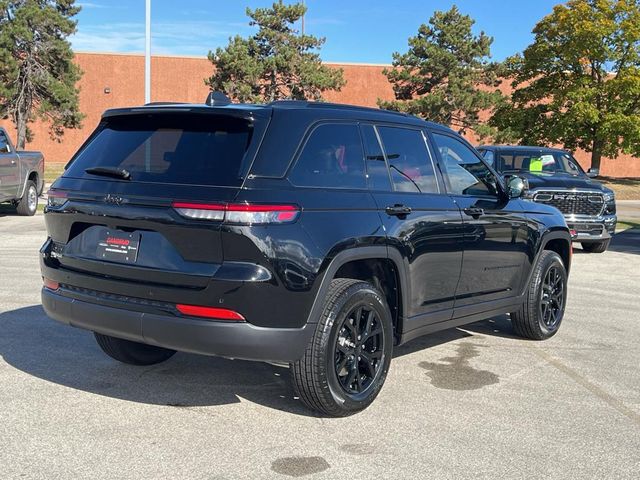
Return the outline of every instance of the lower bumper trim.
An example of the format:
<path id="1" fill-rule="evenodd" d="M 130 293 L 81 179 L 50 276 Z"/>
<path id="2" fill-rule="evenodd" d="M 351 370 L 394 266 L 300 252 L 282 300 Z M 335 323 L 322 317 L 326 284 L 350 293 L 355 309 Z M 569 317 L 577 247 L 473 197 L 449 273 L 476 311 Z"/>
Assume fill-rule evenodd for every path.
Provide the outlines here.
<path id="1" fill-rule="evenodd" d="M 239 323 L 183 318 L 168 315 L 152 314 L 128 310 L 86 302 L 64 296 L 47 289 L 42 289 L 42 303 L 45 311 L 49 317 L 64 324 L 116 337 L 190 353 L 220 356 L 248 360 L 283 362 L 293 362 L 302 357 L 316 326 L 309 323 L 300 329 L 258 327 L 245 322 Z"/>

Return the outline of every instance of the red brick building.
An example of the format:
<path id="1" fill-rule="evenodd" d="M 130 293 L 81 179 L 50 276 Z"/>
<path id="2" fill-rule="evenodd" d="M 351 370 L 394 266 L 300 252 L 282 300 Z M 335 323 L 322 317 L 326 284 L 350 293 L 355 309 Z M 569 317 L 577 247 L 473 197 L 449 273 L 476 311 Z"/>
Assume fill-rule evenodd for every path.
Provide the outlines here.
<path id="1" fill-rule="evenodd" d="M 80 109 L 86 115 L 81 129 L 67 131 L 59 144 L 50 138 L 47 126 L 39 122 L 31 126 L 35 135 L 34 140 L 26 148 L 43 151 L 47 162 L 66 162 L 96 126 L 103 111 L 110 108 L 144 104 L 144 56 L 131 54 L 93 53 L 76 53 L 76 61 L 84 73 L 80 83 Z M 153 56 L 152 61 L 152 101 L 175 101 L 201 103 L 206 97 L 208 89 L 202 80 L 212 74 L 212 64 L 204 57 Z M 375 107 L 378 98 L 393 99 L 393 91 L 382 71 L 385 65 L 347 64 L 329 64 L 343 69 L 347 83 L 340 92 L 329 92 L 324 96 L 329 101 Z M 622 155 L 616 159 L 603 159 L 600 174 L 621 177 L 640 177 L 640 159 Z M 589 165 L 589 155 L 578 151 L 576 157 L 586 169 Z M 7 121 L 0 122 L 10 132 L 15 132 L 14 127 Z"/>

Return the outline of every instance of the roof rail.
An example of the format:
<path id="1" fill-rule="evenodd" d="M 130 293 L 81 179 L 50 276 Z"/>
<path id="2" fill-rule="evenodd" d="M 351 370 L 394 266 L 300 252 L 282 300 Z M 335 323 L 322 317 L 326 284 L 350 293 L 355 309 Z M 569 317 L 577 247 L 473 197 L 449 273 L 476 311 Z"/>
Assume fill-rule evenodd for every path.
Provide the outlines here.
<path id="1" fill-rule="evenodd" d="M 271 105 L 278 105 L 285 106 L 289 105 L 293 107 L 297 106 L 302 107 L 302 106 L 312 108 L 327 108 L 351 110 L 373 111 L 398 115 L 405 117 L 411 116 L 410 114 L 386 109 L 338 103 L 310 101 L 302 100 L 276 100 L 268 104 Z"/>
<path id="2" fill-rule="evenodd" d="M 162 101 L 158 101 L 154 102 L 149 102 L 144 104 L 144 106 L 164 105 L 176 105 L 181 104 L 184 102 L 180 102 Z"/>
<path id="3" fill-rule="evenodd" d="M 221 106 L 228 105 L 232 103 L 230 99 L 223 92 L 213 91 L 208 94 L 208 95 L 204 103 L 209 106 Z"/>

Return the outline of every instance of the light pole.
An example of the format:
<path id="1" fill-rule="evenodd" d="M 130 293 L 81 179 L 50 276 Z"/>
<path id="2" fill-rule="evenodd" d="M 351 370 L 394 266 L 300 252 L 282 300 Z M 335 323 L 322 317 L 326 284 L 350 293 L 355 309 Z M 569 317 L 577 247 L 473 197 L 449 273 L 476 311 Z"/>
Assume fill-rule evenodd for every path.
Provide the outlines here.
<path id="1" fill-rule="evenodd" d="M 146 0 L 146 10 L 145 33 L 145 103 L 151 103 L 151 52 L 150 54 L 151 46 L 151 0 Z"/>

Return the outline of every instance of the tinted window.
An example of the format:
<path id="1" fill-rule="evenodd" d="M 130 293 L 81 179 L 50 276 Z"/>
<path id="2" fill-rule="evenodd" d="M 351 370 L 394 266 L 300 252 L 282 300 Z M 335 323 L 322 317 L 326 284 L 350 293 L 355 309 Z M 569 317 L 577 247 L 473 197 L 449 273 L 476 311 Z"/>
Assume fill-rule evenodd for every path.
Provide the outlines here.
<path id="1" fill-rule="evenodd" d="M 566 172 L 576 175 L 583 173 L 576 161 L 569 154 L 561 152 L 548 152 L 521 150 L 506 150 L 500 152 L 497 168 L 502 172 L 521 172 L 544 173 Z"/>
<path id="2" fill-rule="evenodd" d="M 8 145 L 8 140 L 5 133 L 3 133 L 5 132 L 0 130 L 0 153 L 7 153 L 11 150 L 10 149 Z"/>
<path id="3" fill-rule="evenodd" d="M 243 182 L 240 173 L 243 158 L 251 138 L 252 130 L 245 121 L 228 117 L 220 118 L 173 114 L 167 115 L 117 117 L 107 120 L 87 146 L 80 152 L 66 171 L 64 176 L 98 178 L 84 172 L 86 168 L 98 166 L 123 168 L 130 171 L 132 181 L 207 185 L 238 186 Z"/>
<path id="4" fill-rule="evenodd" d="M 565 171 L 576 175 L 585 173 L 575 158 L 568 154 L 562 154 L 558 156 L 560 165 Z"/>
<path id="5" fill-rule="evenodd" d="M 370 189 L 379 190 L 384 190 L 388 191 L 392 190 L 389 174 L 383 152 L 380 145 L 375 131 L 373 125 L 363 125 L 362 128 L 363 139 L 365 147 L 367 174 Z"/>
<path id="6" fill-rule="evenodd" d="M 377 127 L 383 144 L 395 190 L 399 191 L 431 193 L 438 193 L 437 181 L 422 132 L 417 130 L 394 127 Z"/>
<path id="7" fill-rule="evenodd" d="M 472 150 L 461 141 L 451 136 L 434 133 L 434 138 L 442 159 L 449 191 L 454 194 L 465 195 L 497 195 L 497 181 L 494 175 L 489 169 L 476 155 Z"/>
<path id="8" fill-rule="evenodd" d="M 320 187 L 359 188 L 365 188 L 364 163 L 364 158 L 361 141 L 357 125 L 351 124 L 324 124 L 315 128 L 306 142 L 289 178 L 294 185 Z"/>
<path id="9" fill-rule="evenodd" d="M 493 151 L 489 150 L 480 150 L 480 152 L 485 160 L 489 165 L 494 166 L 495 159 L 495 155 Z"/>
<path id="10" fill-rule="evenodd" d="M 498 164 L 497 167 L 500 172 L 538 171 L 543 171 L 543 161 L 541 153 L 537 151 L 515 151 L 503 150 L 505 151 L 500 151 Z M 549 168 L 549 160 L 554 163 L 553 156 L 545 158 L 547 168 Z"/>

